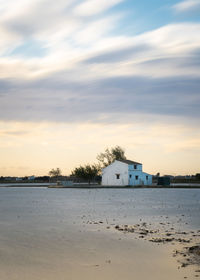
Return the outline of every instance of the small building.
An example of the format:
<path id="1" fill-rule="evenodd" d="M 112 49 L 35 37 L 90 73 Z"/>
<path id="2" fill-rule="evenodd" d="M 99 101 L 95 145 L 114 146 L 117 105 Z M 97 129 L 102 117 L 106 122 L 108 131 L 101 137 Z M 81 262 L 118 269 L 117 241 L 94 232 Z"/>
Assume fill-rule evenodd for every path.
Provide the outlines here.
<path id="1" fill-rule="evenodd" d="M 115 160 L 114 162 L 102 170 L 102 185 L 105 186 L 127 186 L 148 185 L 152 185 L 152 175 L 151 175 L 142 171 L 142 164 L 134 161 L 128 160 Z"/>
<path id="2" fill-rule="evenodd" d="M 162 177 L 158 177 L 158 180 L 157 185 L 166 186 L 170 186 L 170 177 L 168 176 L 164 176 Z"/>
<path id="3" fill-rule="evenodd" d="M 57 186 L 68 187 L 74 186 L 73 185 L 73 181 L 66 180 L 64 181 L 57 181 Z"/>
<path id="4" fill-rule="evenodd" d="M 35 178 L 35 176 L 33 175 L 31 176 L 30 177 L 29 175 L 28 180 L 34 180 Z"/>
<path id="5" fill-rule="evenodd" d="M 16 179 L 14 180 L 18 181 L 22 181 L 24 179 L 21 177 L 16 177 Z"/>

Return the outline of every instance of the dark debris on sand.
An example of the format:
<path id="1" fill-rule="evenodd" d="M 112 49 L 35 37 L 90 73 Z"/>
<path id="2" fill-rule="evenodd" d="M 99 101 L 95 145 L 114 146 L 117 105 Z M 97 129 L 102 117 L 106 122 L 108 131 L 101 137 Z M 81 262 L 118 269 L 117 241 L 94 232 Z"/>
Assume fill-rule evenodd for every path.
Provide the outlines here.
<path id="1" fill-rule="evenodd" d="M 181 250 L 174 250 L 173 257 L 177 257 L 180 264 L 179 268 L 183 268 L 189 265 L 194 265 L 198 267 L 200 266 L 200 230 L 187 232 L 185 231 L 176 231 L 173 227 L 167 228 L 161 228 L 152 229 L 151 224 L 141 223 L 142 224 L 128 225 L 115 225 L 115 229 L 125 234 L 132 233 L 140 238 L 144 238 L 144 239 L 158 244 L 164 244 L 169 243 L 175 246 L 177 244 L 185 245 L 186 244 L 190 244 L 192 245 L 185 247 L 183 245 Z M 195 272 L 196 273 L 195 277 L 200 277 L 200 269 L 196 269 Z M 169 224 L 165 225 L 165 227 L 169 227 Z M 159 223 L 163 226 L 164 223 Z"/>
<path id="2" fill-rule="evenodd" d="M 176 250 L 174 252 L 173 256 L 176 257 L 181 258 L 177 260 L 180 264 L 180 267 L 178 268 L 184 268 L 190 265 L 194 265 L 197 267 L 199 267 L 200 265 L 200 244 L 199 244 L 197 245 L 196 245 L 185 247 L 181 250 L 180 251 Z M 195 270 L 195 277 L 200 277 L 200 270 L 199 268 Z"/>
<path id="3" fill-rule="evenodd" d="M 112 220 L 112 223 L 109 223 L 107 219 L 105 221 L 99 220 L 89 220 L 85 215 L 81 217 L 84 224 L 89 224 L 93 225 L 104 226 L 107 230 L 113 228 L 121 233 L 126 234 L 132 234 L 136 239 L 138 238 L 154 243 L 158 245 L 165 244 L 169 244 L 173 246 L 180 245 L 177 247 L 182 249 L 173 251 L 173 257 L 176 257 L 179 264 L 180 264 L 178 268 L 183 268 L 192 265 L 196 267 L 194 270 L 195 272 L 195 277 L 200 277 L 200 230 L 184 231 L 179 230 L 177 231 L 174 226 L 174 223 L 170 223 L 167 216 L 168 222 L 159 222 L 156 227 L 155 224 L 151 223 L 142 222 L 141 218 L 138 224 L 130 225 L 127 224 L 123 225 L 115 224 L 115 219 Z M 182 220 L 178 220 L 181 224 Z M 188 277 L 184 277 L 185 279 Z M 118 239 L 121 240 L 121 238 Z"/>

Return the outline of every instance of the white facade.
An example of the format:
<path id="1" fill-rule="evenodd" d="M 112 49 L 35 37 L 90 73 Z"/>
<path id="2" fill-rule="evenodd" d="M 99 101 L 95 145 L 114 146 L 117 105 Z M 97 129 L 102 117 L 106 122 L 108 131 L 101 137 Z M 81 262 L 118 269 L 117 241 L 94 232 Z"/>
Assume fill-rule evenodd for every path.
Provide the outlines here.
<path id="1" fill-rule="evenodd" d="M 117 160 L 102 170 L 102 185 L 105 186 L 127 186 L 148 185 L 152 185 L 152 175 L 149 174 L 142 171 L 142 164 L 133 161 L 127 160 Z"/>

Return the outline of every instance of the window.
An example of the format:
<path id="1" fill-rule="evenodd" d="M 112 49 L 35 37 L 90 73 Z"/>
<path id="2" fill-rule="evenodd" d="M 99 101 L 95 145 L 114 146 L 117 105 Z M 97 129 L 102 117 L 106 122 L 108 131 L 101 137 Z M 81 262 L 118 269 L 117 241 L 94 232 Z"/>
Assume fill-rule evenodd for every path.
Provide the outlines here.
<path id="1" fill-rule="evenodd" d="M 136 174 L 135 179 L 138 180 L 138 176 Z"/>
<path id="2" fill-rule="evenodd" d="M 146 180 L 148 180 L 148 176 L 146 176 Z"/>
<path id="3" fill-rule="evenodd" d="M 120 174 L 116 174 L 116 179 L 120 179 Z"/>
<path id="4" fill-rule="evenodd" d="M 134 169 L 137 169 L 137 165 L 134 165 Z"/>
<path id="5" fill-rule="evenodd" d="M 129 177 L 130 178 L 133 176 L 130 174 Z"/>

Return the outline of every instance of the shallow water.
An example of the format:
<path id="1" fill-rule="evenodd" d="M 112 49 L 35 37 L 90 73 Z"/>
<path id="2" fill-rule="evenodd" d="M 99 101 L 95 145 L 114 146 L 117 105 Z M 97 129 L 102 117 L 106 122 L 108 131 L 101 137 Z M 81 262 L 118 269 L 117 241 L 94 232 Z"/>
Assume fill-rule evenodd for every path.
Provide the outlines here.
<path id="1" fill-rule="evenodd" d="M 157 246 L 141 240 L 135 240 L 130 236 L 120 234 L 113 229 L 115 224 L 134 224 L 140 222 L 150 222 L 156 226 L 162 221 L 169 221 L 177 230 L 188 229 L 200 229 L 200 189 L 90 189 L 59 189 L 37 188 L 19 188 L 0 188 L 0 279 L 4 280 L 43 279 L 88 279 L 131 279 L 171 279 L 183 279 L 184 273 L 177 270 L 177 265 L 171 257 L 169 246 Z M 192 278 L 189 268 L 187 274 Z M 95 222 L 102 222 L 100 225 Z"/>

